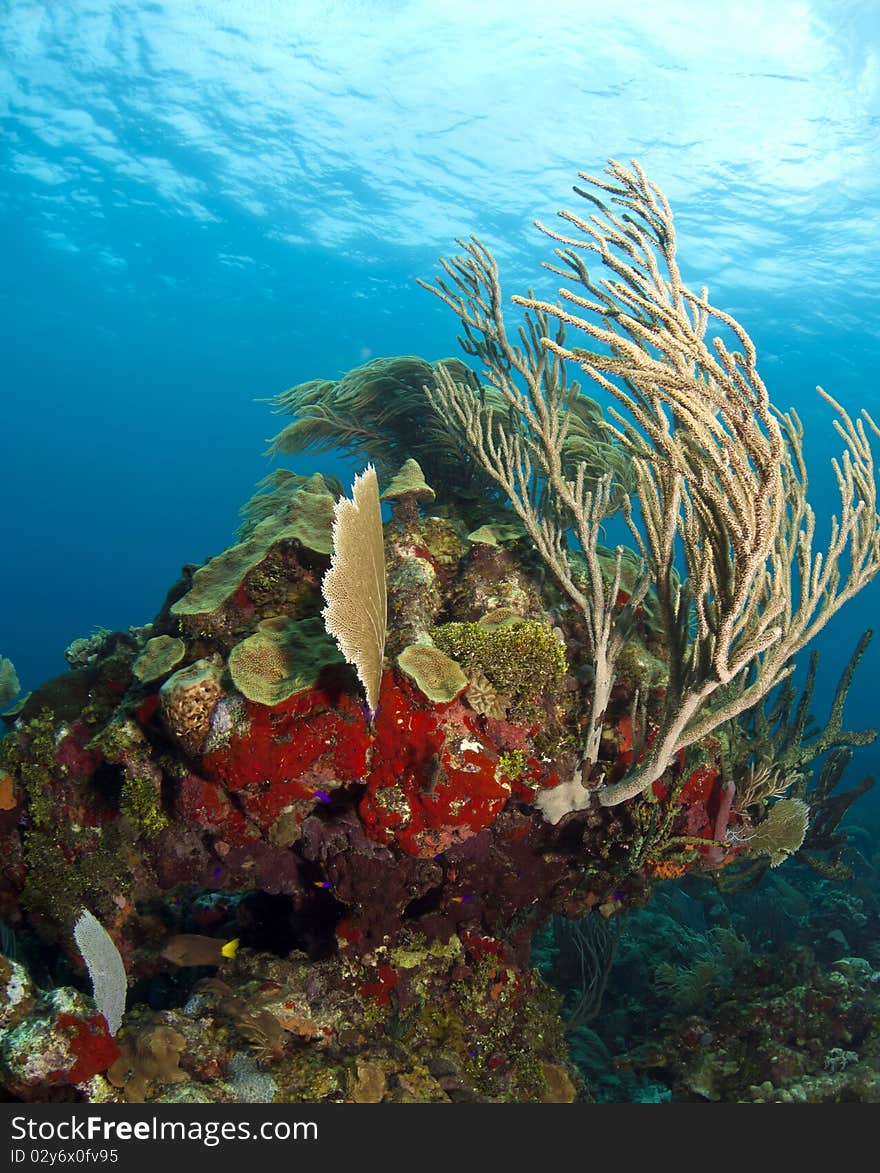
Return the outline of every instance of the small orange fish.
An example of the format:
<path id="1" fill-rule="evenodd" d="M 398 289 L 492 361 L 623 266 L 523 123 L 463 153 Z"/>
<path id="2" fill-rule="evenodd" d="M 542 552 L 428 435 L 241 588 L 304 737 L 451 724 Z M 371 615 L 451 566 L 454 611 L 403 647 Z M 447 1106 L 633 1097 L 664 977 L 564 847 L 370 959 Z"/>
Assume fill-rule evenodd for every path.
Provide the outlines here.
<path id="1" fill-rule="evenodd" d="M 216 966 L 221 964 L 223 960 L 234 958 L 239 944 L 239 938 L 227 941 L 197 934 L 176 934 L 168 939 L 161 952 L 161 956 L 173 964 L 181 967 L 192 966 Z"/>

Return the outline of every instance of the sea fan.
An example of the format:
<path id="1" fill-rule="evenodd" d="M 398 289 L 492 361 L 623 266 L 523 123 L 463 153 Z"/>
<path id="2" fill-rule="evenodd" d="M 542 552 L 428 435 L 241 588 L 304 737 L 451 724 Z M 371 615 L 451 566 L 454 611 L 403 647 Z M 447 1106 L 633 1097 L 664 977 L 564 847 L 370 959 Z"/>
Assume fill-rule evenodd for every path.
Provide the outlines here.
<path id="1" fill-rule="evenodd" d="M 105 1018 L 111 1035 L 115 1035 L 120 1026 L 125 1008 L 127 988 L 127 979 L 123 961 L 118 949 L 104 927 L 89 910 L 83 908 L 73 930 L 76 943 L 87 967 L 93 986 L 93 997 L 99 1011 Z"/>
<path id="2" fill-rule="evenodd" d="M 354 666 L 366 693 L 367 703 L 372 715 L 377 709 L 382 674 L 387 624 L 387 597 L 382 520 L 377 475 L 374 467 L 370 465 L 354 480 L 351 499 L 342 496 L 335 504 L 332 563 L 323 580 L 322 589 L 327 605 L 322 613 L 326 629 L 336 641 L 345 659 Z"/>

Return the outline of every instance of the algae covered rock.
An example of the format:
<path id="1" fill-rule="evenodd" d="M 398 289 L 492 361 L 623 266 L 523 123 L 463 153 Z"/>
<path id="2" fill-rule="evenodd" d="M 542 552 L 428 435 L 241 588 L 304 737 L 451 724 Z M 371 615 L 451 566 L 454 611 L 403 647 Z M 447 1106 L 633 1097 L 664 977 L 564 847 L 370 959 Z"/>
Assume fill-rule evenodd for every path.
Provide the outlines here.
<path id="1" fill-rule="evenodd" d="M 34 1004 L 34 991 L 33 984 L 25 967 L 13 958 L 0 954 L 0 1032 L 9 1030 L 23 1019 L 32 1011 Z"/>
<path id="2" fill-rule="evenodd" d="M 60 987 L 47 993 L 28 1014 L 0 1033 L 0 1088 L 23 1101 L 46 1100 L 50 1091 L 66 1084 L 80 1086 L 108 1068 L 119 1056 L 119 1048 L 110 1035 L 103 1015 L 96 1014 L 83 994 L 68 987 Z"/>

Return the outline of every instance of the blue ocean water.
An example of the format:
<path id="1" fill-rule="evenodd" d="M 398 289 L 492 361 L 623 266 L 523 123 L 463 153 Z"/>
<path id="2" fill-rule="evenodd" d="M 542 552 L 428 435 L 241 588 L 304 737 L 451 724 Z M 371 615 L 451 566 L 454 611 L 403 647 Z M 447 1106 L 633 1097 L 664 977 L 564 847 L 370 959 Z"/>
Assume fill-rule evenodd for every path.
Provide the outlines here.
<path id="1" fill-rule="evenodd" d="M 150 621 L 184 562 L 197 562 L 229 545 L 239 507 L 268 468 L 262 452 L 278 425 L 264 400 L 305 378 L 337 376 L 372 356 L 413 353 L 432 359 L 456 353 L 455 320 L 414 282 L 431 275 L 456 236 L 476 232 L 497 253 L 507 292 L 555 289 L 540 267 L 550 248 L 530 224 L 569 204 L 578 169 L 598 173 L 608 156 L 637 159 L 673 202 L 685 277 L 744 323 L 757 345 L 763 376 L 778 407 L 796 406 L 805 421 L 812 500 L 823 536 L 837 500 L 829 459 L 841 448 L 814 385 L 821 384 L 855 414 L 864 406 L 880 416 L 880 245 L 875 223 L 880 187 L 880 13 L 872 0 L 744 0 L 534 4 L 529 0 L 351 0 L 126 2 L 5 0 L 0 6 L 2 411 L 3 573 L 0 577 L 0 652 L 15 661 L 24 689 L 64 670 L 63 650 L 76 636 Z M 875 623 L 880 583 L 874 583 L 823 631 L 818 716 L 862 629 Z M 848 726 L 876 725 L 880 638 L 866 655 L 847 708 Z M 861 772 L 879 767 L 875 747 L 859 752 Z M 321 457 L 297 464 L 298 472 L 335 464 Z"/>

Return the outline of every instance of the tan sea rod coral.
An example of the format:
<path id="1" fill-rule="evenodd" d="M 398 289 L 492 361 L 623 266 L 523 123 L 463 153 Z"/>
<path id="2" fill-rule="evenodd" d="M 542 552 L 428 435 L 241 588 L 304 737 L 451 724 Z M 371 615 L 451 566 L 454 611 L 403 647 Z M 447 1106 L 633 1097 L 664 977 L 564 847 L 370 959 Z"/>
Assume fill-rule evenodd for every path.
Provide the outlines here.
<path id="1" fill-rule="evenodd" d="M 840 515 L 832 519 L 827 550 L 814 549 L 815 517 L 807 498 L 800 419 L 773 406 L 758 371 L 755 347 L 741 323 L 686 286 L 679 271 L 672 213 L 663 193 L 634 162 L 631 169 L 611 160 L 602 179 L 581 173 L 586 214 L 561 211 L 566 231 L 537 226 L 556 243 L 557 263 L 545 266 L 571 283 L 559 291 L 559 303 L 513 297 L 528 313 L 517 344 L 507 335 L 497 265 L 480 240 L 460 241 L 465 253 L 442 263 L 446 276 L 427 286 L 462 320 L 465 351 L 482 361 L 484 378 L 502 395 L 509 410 L 502 416 L 449 371 L 428 391 L 435 409 L 455 423 L 464 446 L 504 491 L 537 550 L 585 621 L 594 678 L 579 774 L 548 795 L 547 817 L 556 822 L 568 810 L 584 808 L 594 788 L 602 805 L 614 805 L 644 792 L 683 749 L 750 708 L 791 672 L 793 657 L 880 570 L 880 523 L 868 430 L 880 435 L 868 413 L 855 420 L 821 388 L 845 447 L 834 467 L 840 495 Z M 610 474 L 593 483 L 580 465 L 572 478 L 560 461 L 574 402 L 563 369 L 575 363 L 624 409 L 610 409 L 604 428 L 630 456 L 637 484 L 624 509 L 645 573 L 625 601 L 619 592 L 622 550 L 610 580 L 599 562 L 598 538 L 615 490 Z M 631 618 L 651 587 L 669 658 L 669 679 L 654 738 L 623 778 L 605 786 L 596 766 L 602 725 Z M 576 538 L 583 559 L 571 559 L 567 534 Z M 598 261 L 602 275 L 592 276 L 588 260 Z"/>

